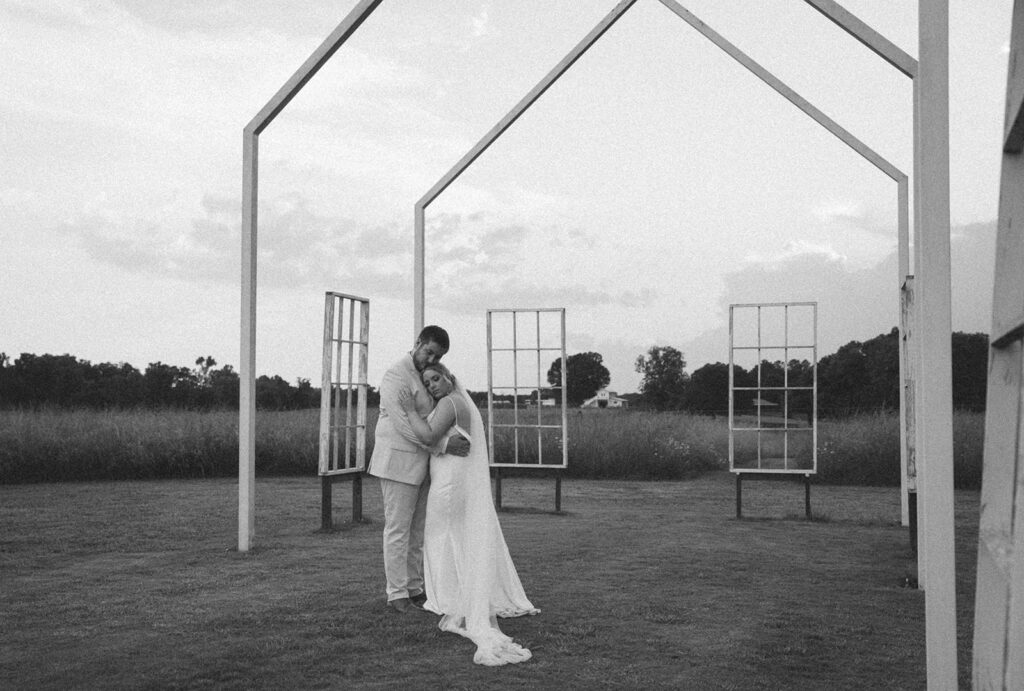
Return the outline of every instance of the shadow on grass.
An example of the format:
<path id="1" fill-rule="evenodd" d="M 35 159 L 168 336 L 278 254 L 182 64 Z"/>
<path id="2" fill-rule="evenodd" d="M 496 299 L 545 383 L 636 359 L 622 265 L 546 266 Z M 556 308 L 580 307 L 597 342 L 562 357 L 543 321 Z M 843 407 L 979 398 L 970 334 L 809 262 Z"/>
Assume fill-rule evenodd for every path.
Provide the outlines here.
<path id="1" fill-rule="evenodd" d="M 517 506 L 503 506 L 496 511 L 500 514 L 502 513 L 515 514 L 533 514 L 559 516 L 570 516 L 575 514 L 562 510 L 555 510 L 543 509 L 535 507 Z"/>
<path id="2" fill-rule="evenodd" d="M 348 520 L 346 521 L 334 521 L 329 528 L 319 528 L 313 531 L 313 534 L 331 534 L 350 531 L 361 527 L 375 525 L 375 521 L 365 517 L 357 521 Z"/>
<path id="3" fill-rule="evenodd" d="M 747 515 L 732 519 L 741 522 L 762 522 L 769 523 L 776 522 L 811 523 L 841 525 L 864 527 L 895 528 L 901 527 L 900 522 L 889 519 L 875 518 L 835 518 L 827 514 L 813 514 L 809 517 L 802 513 L 789 513 L 781 516 L 751 516 Z"/>

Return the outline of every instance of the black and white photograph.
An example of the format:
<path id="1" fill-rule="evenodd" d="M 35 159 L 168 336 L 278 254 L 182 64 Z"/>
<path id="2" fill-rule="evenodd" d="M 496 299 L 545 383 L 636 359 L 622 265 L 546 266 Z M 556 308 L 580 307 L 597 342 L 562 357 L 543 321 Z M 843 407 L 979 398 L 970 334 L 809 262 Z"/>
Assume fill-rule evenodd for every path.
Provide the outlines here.
<path id="1" fill-rule="evenodd" d="M 1024 689 L 1024 137 L 1024 0 L 0 0 L 0 490 L 0 689 L 930 689 Z"/>

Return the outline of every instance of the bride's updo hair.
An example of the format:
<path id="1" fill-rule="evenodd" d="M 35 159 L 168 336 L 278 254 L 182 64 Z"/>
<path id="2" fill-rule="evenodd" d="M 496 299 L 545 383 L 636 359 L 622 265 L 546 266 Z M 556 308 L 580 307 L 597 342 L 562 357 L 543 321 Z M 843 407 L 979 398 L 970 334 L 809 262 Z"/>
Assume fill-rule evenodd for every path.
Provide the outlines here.
<path id="1" fill-rule="evenodd" d="M 444 364 L 438 362 L 427 366 L 423 369 L 423 373 L 432 370 L 438 372 L 441 376 L 447 380 L 454 390 L 456 386 L 456 378 Z"/>

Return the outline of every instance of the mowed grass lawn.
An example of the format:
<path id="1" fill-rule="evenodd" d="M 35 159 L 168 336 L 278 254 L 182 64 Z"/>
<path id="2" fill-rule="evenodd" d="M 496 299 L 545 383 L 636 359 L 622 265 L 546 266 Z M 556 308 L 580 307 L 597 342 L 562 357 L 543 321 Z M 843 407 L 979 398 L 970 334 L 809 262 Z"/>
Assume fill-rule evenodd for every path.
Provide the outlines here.
<path id="1" fill-rule="evenodd" d="M 925 681 L 924 592 L 900 586 L 915 567 L 895 488 L 812 487 L 813 521 L 803 519 L 803 489 L 800 483 L 750 481 L 743 483 L 744 519 L 736 520 L 733 476 L 719 471 L 688 481 L 641 482 L 565 480 L 561 515 L 555 515 L 553 479 L 505 478 L 501 522 L 527 592 L 542 614 L 503 622 L 503 629 L 533 650 L 534 660 L 506 668 L 474 666 L 470 641 L 438 631 L 432 614 L 393 615 L 384 605 L 380 535 L 382 512 L 378 487 L 372 478 L 364 484 L 366 524 L 351 524 L 348 484 L 335 485 L 335 531 L 320 532 L 320 484 L 315 477 L 258 480 L 256 547 L 247 554 L 237 553 L 237 489 L 232 480 L 105 482 L 0 486 L 0 689 L 225 688 L 249 689 L 618 688 L 735 689 L 924 689 Z M 956 492 L 960 684 L 969 687 L 978 492 Z"/>

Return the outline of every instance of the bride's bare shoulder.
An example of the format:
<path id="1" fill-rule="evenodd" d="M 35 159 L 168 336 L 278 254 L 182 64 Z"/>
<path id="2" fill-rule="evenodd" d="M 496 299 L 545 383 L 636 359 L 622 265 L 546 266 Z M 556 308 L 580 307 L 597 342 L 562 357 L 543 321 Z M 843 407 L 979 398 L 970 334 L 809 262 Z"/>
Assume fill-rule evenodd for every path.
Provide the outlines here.
<path id="1" fill-rule="evenodd" d="M 446 398 L 451 401 L 457 414 L 457 423 L 464 427 L 469 424 L 469 416 L 470 412 L 466 403 L 463 397 L 454 392 L 446 397 Z"/>

